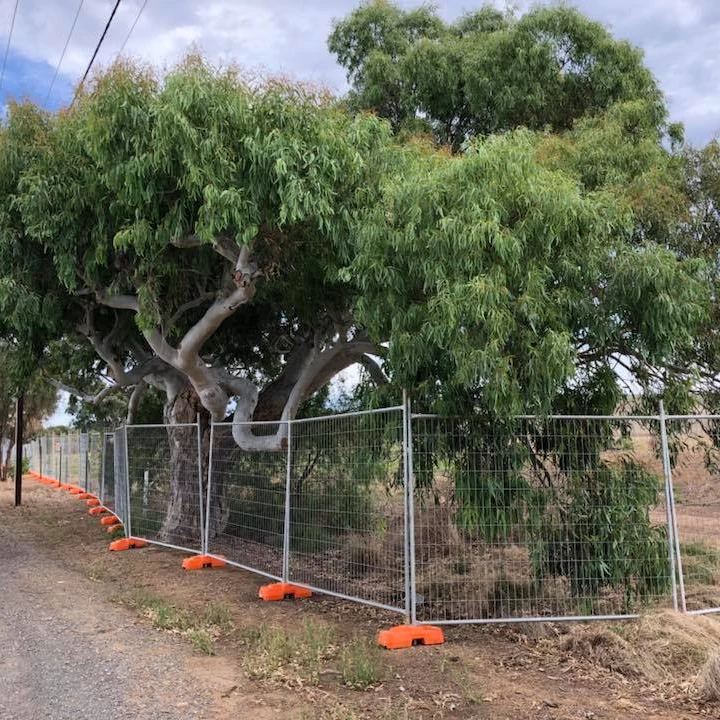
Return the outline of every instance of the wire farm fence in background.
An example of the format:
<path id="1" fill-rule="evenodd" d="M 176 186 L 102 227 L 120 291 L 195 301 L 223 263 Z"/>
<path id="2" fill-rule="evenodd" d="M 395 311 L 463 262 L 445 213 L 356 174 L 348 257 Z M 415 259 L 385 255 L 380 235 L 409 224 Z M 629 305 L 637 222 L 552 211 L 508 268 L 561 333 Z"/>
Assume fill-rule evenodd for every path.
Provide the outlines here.
<path id="1" fill-rule="evenodd" d="M 636 416 L 520 418 L 504 422 L 414 414 L 407 402 L 397 407 L 279 423 L 262 423 L 124 427 L 112 433 L 43 436 L 27 447 L 32 473 L 85 490 L 121 522 L 127 536 L 235 565 L 285 585 L 325 593 L 405 615 L 412 624 L 484 623 L 633 617 L 649 608 L 673 607 L 693 613 L 720 612 L 720 416 Z M 243 451 L 236 440 L 249 435 L 285 438 L 274 450 Z"/>

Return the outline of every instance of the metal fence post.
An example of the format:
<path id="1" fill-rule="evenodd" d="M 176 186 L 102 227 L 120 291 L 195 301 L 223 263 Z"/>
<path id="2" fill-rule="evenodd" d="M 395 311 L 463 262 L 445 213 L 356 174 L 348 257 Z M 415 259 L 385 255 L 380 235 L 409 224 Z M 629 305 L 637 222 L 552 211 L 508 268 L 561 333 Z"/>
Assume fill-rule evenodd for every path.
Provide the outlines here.
<path id="1" fill-rule="evenodd" d="M 408 496 L 409 476 L 408 417 L 408 398 L 407 391 L 403 388 L 402 395 L 402 404 L 403 426 L 402 430 L 403 438 L 403 486 L 404 508 L 404 521 L 403 525 L 404 539 L 404 544 L 405 604 L 407 622 L 412 623 L 412 608 L 409 560 L 409 500 Z"/>
<path id="2" fill-rule="evenodd" d="M 208 469 L 206 493 L 206 505 L 204 519 L 205 523 L 203 537 L 203 547 L 202 554 L 205 555 L 209 553 L 209 539 L 211 503 L 211 493 L 215 436 L 215 423 L 211 418 L 209 448 Z"/>
<path id="3" fill-rule="evenodd" d="M 125 533 L 128 538 L 132 536 L 131 513 L 131 508 L 130 504 L 131 500 L 129 469 L 129 448 L 128 441 L 127 424 L 123 425 L 124 433 L 124 443 L 125 465 L 125 472 L 126 510 L 126 518 L 122 519 L 125 523 Z"/>
<path id="4" fill-rule="evenodd" d="M 675 585 L 675 574 L 677 574 L 677 581 L 679 585 L 680 607 L 683 613 L 687 612 L 681 550 L 677 522 L 669 447 L 667 433 L 666 418 L 663 401 L 661 399 L 659 404 L 663 467 L 666 489 L 666 502 L 668 510 L 669 538 L 674 545 L 674 562 L 671 549 L 671 567 L 673 575 L 674 608 L 677 609 L 677 589 Z"/>
<path id="5" fill-rule="evenodd" d="M 197 433 L 197 448 L 198 484 L 199 520 L 199 524 L 198 528 L 200 537 L 200 547 L 199 551 L 201 555 L 206 554 L 206 542 L 205 533 L 206 525 L 204 515 L 203 490 L 202 457 L 202 448 L 201 429 L 200 412 L 196 414 Z"/>
<path id="6" fill-rule="evenodd" d="M 403 396 L 403 413 L 405 422 L 404 428 L 406 447 L 406 464 L 405 489 L 407 518 L 405 524 L 405 543 L 407 558 L 408 577 L 406 582 L 409 590 L 409 599 L 408 606 L 411 625 L 417 623 L 417 609 L 415 540 L 414 478 L 413 469 L 412 413 L 411 401 L 405 390 Z"/>
<path id="7" fill-rule="evenodd" d="M 104 505 L 105 499 L 105 479 L 106 457 L 107 435 L 104 429 L 101 433 L 102 445 L 100 472 L 99 490 L 100 494 L 99 498 L 101 505 Z"/>
<path id="8" fill-rule="evenodd" d="M 289 583 L 290 543 L 291 500 L 292 459 L 292 421 L 287 420 L 287 446 L 286 469 L 285 502 L 284 513 L 283 538 L 282 582 Z"/>

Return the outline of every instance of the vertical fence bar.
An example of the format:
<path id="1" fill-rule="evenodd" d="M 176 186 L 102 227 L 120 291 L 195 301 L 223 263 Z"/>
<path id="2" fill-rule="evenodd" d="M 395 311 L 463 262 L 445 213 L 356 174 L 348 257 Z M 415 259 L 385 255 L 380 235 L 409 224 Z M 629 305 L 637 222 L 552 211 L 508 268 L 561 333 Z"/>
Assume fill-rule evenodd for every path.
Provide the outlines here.
<path id="1" fill-rule="evenodd" d="M 684 614 L 687 610 L 686 597 L 682 564 L 682 558 L 678 528 L 674 495 L 674 491 L 668 439 L 667 434 L 665 410 L 663 401 L 661 400 L 659 405 L 660 413 L 661 435 L 663 462 L 664 473 L 666 478 L 667 490 L 668 497 L 669 519 L 672 524 L 672 532 L 674 540 L 675 552 L 675 560 L 677 571 L 677 579 L 679 584 L 680 604 L 680 608 Z"/>
<path id="2" fill-rule="evenodd" d="M 404 404 L 405 408 L 404 413 L 407 419 L 406 430 L 407 454 L 407 472 L 406 487 L 407 509 L 408 516 L 405 531 L 407 536 L 406 541 L 408 555 L 410 602 L 410 624 L 417 624 L 417 601 L 416 574 L 415 539 L 415 518 L 414 495 L 415 489 L 414 485 L 413 460 L 412 419 L 412 407 L 410 398 L 406 395 Z"/>
<path id="3" fill-rule="evenodd" d="M 201 428 L 200 413 L 197 413 L 196 419 L 197 427 L 197 455 L 198 477 L 198 488 L 199 518 L 200 554 L 202 555 L 206 554 L 205 530 L 206 526 L 204 511 L 205 512 L 203 500 L 203 485 L 202 462 L 202 449 Z"/>
<path id="4" fill-rule="evenodd" d="M 124 444 L 125 466 L 125 487 L 127 507 L 126 512 L 126 518 L 122 519 L 126 523 L 125 530 L 126 537 L 132 537 L 131 512 L 131 508 L 130 504 L 131 500 L 129 468 L 129 450 L 128 443 L 127 424 L 123 425 L 124 435 Z"/>
<path id="5" fill-rule="evenodd" d="M 292 423 L 289 419 L 287 422 L 287 447 L 286 470 L 285 503 L 284 511 L 283 544 L 282 581 L 286 583 L 289 582 L 290 539 L 291 503 L 292 458 Z"/>
<path id="6" fill-rule="evenodd" d="M 661 443 L 661 449 L 665 490 L 665 495 L 668 541 L 668 554 L 670 565 L 672 591 L 673 609 L 678 611 L 678 597 L 675 540 L 674 509 L 672 499 L 672 482 L 670 468 L 667 459 L 667 449 L 668 443 L 667 439 L 666 420 L 662 399 L 659 404 L 659 412 Z"/>
<path id="7" fill-rule="evenodd" d="M 202 542 L 204 548 L 201 554 L 207 554 L 209 546 L 209 530 L 210 522 L 211 494 L 214 452 L 215 434 L 215 422 L 211 419 L 210 431 L 208 469 L 207 473 L 206 504 L 205 513 L 204 517 L 205 521 L 204 534 Z"/>
<path id="8" fill-rule="evenodd" d="M 84 488 L 87 493 L 89 489 L 89 458 L 90 440 L 90 436 L 88 432 L 84 434 L 85 439 L 84 448 L 84 480 L 85 478 Z M 81 435 L 81 449 L 83 448 L 82 439 L 83 435 Z"/>
<path id="9" fill-rule="evenodd" d="M 103 430 L 100 435 L 102 443 L 102 448 L 100 470 L 100 478 L 99 487 L 100 495 L 99 499 L 102 506 L 104 506 L 105 500 L 105 479 L 106 457 L 106 449 L 107 441 L 106 432 Z"/>
<path id="10" fill-rule="evenodd" d="M 404 540 L 403 547 L 404 556 L 405 604 L 407 623 L 412 623 L 412 602 L 411 600 L 412 590 L 410 578 L 410 564 L 409 535 L 408 531 L 409 525 L 409 500 L 408 496 L 409 480 L 409 457 L 408 434 L 409 423 L 408 400 L 407 390 L 403 389 L 402 394 L 402 405 L 403 427 L 402 431 L 403 439 L 403 456 L 402 454 L 403 470 L 404 520 L 403 525 Z"/>

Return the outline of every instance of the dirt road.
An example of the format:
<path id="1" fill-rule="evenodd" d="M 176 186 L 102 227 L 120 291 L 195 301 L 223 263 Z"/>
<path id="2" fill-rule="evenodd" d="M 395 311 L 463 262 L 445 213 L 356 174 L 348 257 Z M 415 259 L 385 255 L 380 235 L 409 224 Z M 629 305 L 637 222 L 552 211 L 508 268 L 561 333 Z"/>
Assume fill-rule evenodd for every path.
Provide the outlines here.
<path id="1" fill-rule="evenodd" d="M 0 717 L 4 720 L 97 720 L 104 717 L 122 717 L 152 720 L 209 717 L 211 700 L 204 688 L 199 692 L 188 683 L 187 648 L 182 641 L 137 626 L 137 619 L 132 613 L 109 603 L 98 595 L 87 579 L 69 576 L 65 569 L 59 570 L 53 551 L 33 542 L 32 534 L 0 526 L 0 589 Z"/>

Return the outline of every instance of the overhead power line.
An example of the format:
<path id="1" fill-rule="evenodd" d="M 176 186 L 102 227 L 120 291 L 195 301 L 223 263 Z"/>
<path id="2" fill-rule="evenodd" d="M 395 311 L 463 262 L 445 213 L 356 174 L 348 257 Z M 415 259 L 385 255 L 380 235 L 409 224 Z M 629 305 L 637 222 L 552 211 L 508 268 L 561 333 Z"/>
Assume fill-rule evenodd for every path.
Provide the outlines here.
<path id="1" fill-rule="evenodd" d="M 77 98 L 91 69 L 104 40 L 118 8 L 120 4 L 121 0 L 116 0 L 115 4 L 96 47 L 83 76 L 78 86 L 71 102 L 71 106 L 73 105 Z"/>
<path id="2" fill-rule="evenodd" d="M 63 49 L 58 63 L 55 70 L 45 101 L 45 105 L 47 106 L 50 97 L 61 66 L 63 61 L 76 25 L 80 13 L 84 3 L 84 0 L 80 0 L 75 16 Z"/>
<path id="3" fill-rule="evenodd" d="M 116 57 L 121 55 L 135 28 L 148 3 L 149 0 L 144 0 L 144 1 L 122 44 L 120 48 L 117 53 Z"/>
<path id="4" fill-rule="evenodd" d="M 19 0 L 16 0 L 14 7 L 11 24 L 5 51 L 2 65 L 2 69 L 0 72 L 0 92 L 4 81 L 4 77 L 12 36 L 19 3 Z"/>

